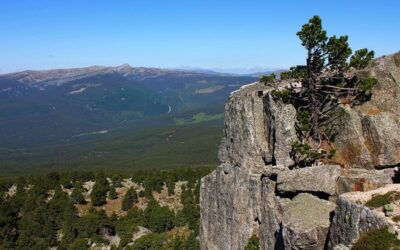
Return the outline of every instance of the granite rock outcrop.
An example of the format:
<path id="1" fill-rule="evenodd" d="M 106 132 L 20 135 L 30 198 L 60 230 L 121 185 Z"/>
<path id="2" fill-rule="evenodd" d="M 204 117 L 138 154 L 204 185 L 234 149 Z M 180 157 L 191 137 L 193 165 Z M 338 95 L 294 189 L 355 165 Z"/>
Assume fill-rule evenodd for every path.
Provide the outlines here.
<path id="1" fill-rule="evenodd" d="M 378 79 L 378 84 L 372 89 L 372 97 L 368 102 L 355 106 L 342 103 L 337 110 L 342 114 L 337 121 L 338 133 L 333 142 L 336 152 L 333 163 L 321 163 L 300 168 L 296 164 L 291 153 L 293 143 L 298 140 L 296 110 L 294 106 L 277 101 L 271 93 L 275 87 L 267 86 L 261 83 L 247 85 L 232 93 L 226 105 L 224 136 L 220 146 L 219 157 L 221 164 L 216 170 L 202 179 L 200 204 L 201 210 L 200 241 L 202 250 L 235 250 L 244 249 L 250 237 L 254 234 L 258 235 L 262 249 L 347 249 L 365 230 L 358 231 L 357 236 L 351 237 L 352 231 L 348 233 L 349 239 L 342 239 L 342 234 L 347 234 L 344 211 L 352 209 L 363 216 L 363 222 L 368 224 L 370 220 L 379 227 L 387 225 L 377 217 L 370 216 L 365 206 L 344 199 L 347 192 L 369 191 L 396 182 L 398 178 L 397 167 L 400 163 L 400 109 L 398 102 L 400 95 L 400 53 L 376 59 L 366 70 L 359 74 L 372 75 Z M 291 81 L 280 81 L 278 89 L 290 86 Z"/>

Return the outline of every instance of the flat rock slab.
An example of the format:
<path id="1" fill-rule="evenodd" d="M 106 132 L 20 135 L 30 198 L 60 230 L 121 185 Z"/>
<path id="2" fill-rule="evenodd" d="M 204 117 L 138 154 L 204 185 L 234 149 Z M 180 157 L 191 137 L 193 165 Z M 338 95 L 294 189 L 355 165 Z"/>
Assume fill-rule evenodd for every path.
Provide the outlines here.
<path id="1" fill-rule="evenodd" d="M 285 236 L 284 241 L 285 249 L 324 249 L 325 244 L 330 224 L 330 215 L 335 209 L 336 205 L 333 203 L 319 198 L 311 194 L 305 193 L 301 193 L 294 198 L 293 200 L 284 202 L 283 207 L 284 212 L 283 227 L 283 233 Z"/>
<path id="2" fill-rule="evenodd" d="M 337 165 L 327 165 L 323 166 L 316 166 L 298 169 L 290 170 L 286 170 L 279 173 L 277 179 L 277 188 L 279 192 L 322 192 L 331 195 L 335 195 L 337 188 L 337 180 L 340 175 L 341 171 L 341 167 Z"/>

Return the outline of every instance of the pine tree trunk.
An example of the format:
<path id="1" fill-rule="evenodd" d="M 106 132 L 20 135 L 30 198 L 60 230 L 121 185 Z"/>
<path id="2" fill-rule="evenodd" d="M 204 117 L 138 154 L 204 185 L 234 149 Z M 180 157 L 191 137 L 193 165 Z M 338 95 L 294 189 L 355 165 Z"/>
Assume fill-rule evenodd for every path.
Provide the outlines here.
<path id="1" fill-rule="evenodd" d="M 319 115 L 318 110 L 317 96 L 316 81 L 314 78 L 312 60 L 312 51 L 308 50 L 307 65 L 307 71 L 308 77 L 307 81 L 306 86 L 305 86 L 308 91 L 309 106 L 311 114 L 311 129 L 310 134 L 312 138 L 318 141 L 320 141 Z"/>

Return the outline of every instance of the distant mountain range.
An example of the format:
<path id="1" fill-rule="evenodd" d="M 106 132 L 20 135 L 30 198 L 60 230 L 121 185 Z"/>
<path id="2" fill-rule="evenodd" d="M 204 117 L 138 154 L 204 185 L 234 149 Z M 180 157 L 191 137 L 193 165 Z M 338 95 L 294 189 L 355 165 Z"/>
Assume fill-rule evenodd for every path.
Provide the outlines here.
<path id="1" fill-rule="evenodd" d="M 258 77 L 262 75 L 265 75 L 273 73 L 278 74 L 286 70 L 287 69 L 276 69 L 259 67 L 245 68 L 214 68 L 208 69 L 210 68 L 205 68 L 187 67 L 183 66 L 183 67 L 177 69 L 179 70 L 188 71 L 211 74 L 229 75 L 234 76 L 254 76 Z"/>
<path id="2" fill-rule="evenodd" d="M 223 112 L 224 103 L 230 92 L 245 84 L 256 81 L 258 77 L 224 74 L 206 71 L 170 70 L 154 68 L 132 67 L 126 64 L 116 67 L 93 66 L 84 68 L 60 69 L 37 71 L 25 71 L 0 75 L 0 151 L 31 148 L 45 145 L 69 143 L 78 140 L 83 140 L 88 137 L 99 136 L 126 128 L 133 130 L 153 125 L 172 124 L 177 118 L 182 121 L 199 113 L 210 115 L 219 114 Z"/>

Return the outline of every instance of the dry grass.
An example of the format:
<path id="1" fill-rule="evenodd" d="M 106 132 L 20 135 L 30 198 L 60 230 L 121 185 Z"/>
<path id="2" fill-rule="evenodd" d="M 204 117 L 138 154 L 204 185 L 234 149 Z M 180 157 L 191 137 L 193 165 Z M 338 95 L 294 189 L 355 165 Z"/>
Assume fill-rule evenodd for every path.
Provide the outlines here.
<path id="1" fill-rule="evenodd" d="M 191 232 L 191 230 L 187 227 L 189 226 L 185 226 L 181 227 L 176 227 L 165 233 L 170 236 L 171 236 L 187 238 L 190 236 Z"/>
<path id="2" fill-rule="evenodd" d="M 105 210 L 107 216 L 111 216 L 114 212 L 117 216 L 125 216 L 126 212 L 122 210 L 122 201 L 128 189 L 127 187 L 116 188 L 117 195 L 117 199 L 111 200 L 107 199 L 106 204 L 94 208 L 97 210 Z M 82 216 L 86 214 L 90 207 L 92 206 L 90 202 L 86 203 L 88 204 L 78 204 L 74 206 L 76 207 L 78 212 L 78 216 Z"/>
<path id="3" fill-rule="evenodd" d="M 170 195 L 168 194 L 168 190 L 166 186 L 164 186 L 160 193 L 156 192 L 153 192 L 153 196 L 156 201 L 161 205 L 159 206 L 167 206 L 172 210 L 177 211 L 182 209 L 183 208 L 183 204 L 181 202 L 182 185 L 186 184 L 186 182 L 176 182 L 174 190 L 174 194 Z"/>

